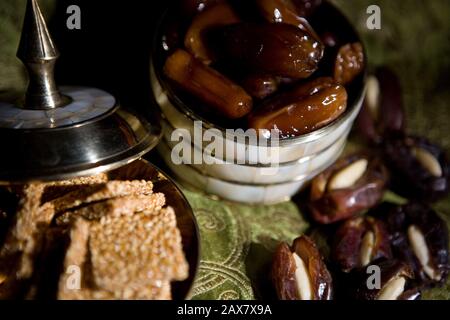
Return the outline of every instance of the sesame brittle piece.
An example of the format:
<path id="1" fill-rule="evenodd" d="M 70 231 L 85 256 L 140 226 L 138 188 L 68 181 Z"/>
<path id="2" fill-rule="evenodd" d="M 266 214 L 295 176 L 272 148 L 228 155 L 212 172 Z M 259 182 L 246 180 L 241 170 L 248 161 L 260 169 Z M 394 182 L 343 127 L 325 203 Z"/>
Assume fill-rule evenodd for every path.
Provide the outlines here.
<path id="1" fill-rule="evenodd" d="M 79 219 L 75 220 L 70 231 L 70 244 L 66 252 L 63 268 L 63 272 L 60 278 L 59 282 L 58 299 L 74 299 L 80 292 L 83 281 L 85 277 L 83 273 L 88 253 L 89 227 L 89 223 L 80 217 Z"/>
<path id="2" fill-rule="evenodd" d="M 69 231 L 67 228 L 55 227 L 46 227 L 38 233 L 38 246 L 36 251 L 36 255 L 33 261 L 33 270 L 32 277 L 27 281 L 23 291 L 23 299 L 29 300 L 33 299 L 44 300 L 55 299 L 64 259 L 68 245 L 69 235 Z"/>
<path id="3" fill-rule="evenodd" d="M 33 263 L 36 253 L 39 248 L 39 243 L 42 238 L 39 234 L 40 230 L 48 226 L 52 220 L 53 216 L 39 214 L 39 208 L 40 202 L 45 186 L 44 184 L 37 183 L 24 186 L 23 191 L 23 195 L 19 203 L 19 208 L 13 226 L 8 233 L 0 254 L 0 260 L 10 259 L 11 256 L 16 257 L 17 271 L 11 281 L 18 279 L 23 279 L 31 277 L 33 270 Z"/>
<path id="4" fill-rule="evenodd" d="M 52 182 L 46 183 L 46 187 L 50 187 L 54 186 L 59 187 L 63 186 L 84 185 L 100 184 L 108 182 L 108 178 L 107 174 L 103 173 L 100 174 L 92 176 L 75 178 L 67 180 L 59 181 Z"/>
<path id="5" fill-rule="evenodd" d="M 111 292 L 99 289 L 92 289 L 82 288 L 79 290 L 73 290 L 68 294 L 59 296 L 59 300 L 171 300 L 172 298 L 170 281 L 163 281 L 160 286 L 158 286 L 152 284 L 134 289 L 119 290 L 115 292 Z"/>
<path id="6" fill-rule="evenodd" d="M 70 234 L 71 241 L 65 257 L 63 273 L 60 278 L 58 295 L 58 299 L 65 300 L 106 300 L 121 299 L 125 300 L 132 299 L 167 300 L 171 299 L 171 287 L 169 281 L 157 281 L 131 286 L 133 285 L 122 286 L 122 288 L 112 291 L 105 290 L 97 285 L 97 283 L 91 283 L 86 279 L 90 276 L 86 274 L 90 271 L 86 266 L 89 253 L 89 248 L 88 244 L 89 240 L 89 222 L 79 217 L 73 224 Z M 78 279 L 74 272 L 77 268 L 80 271 Z"/>
<path id="7" fill-rule="evenodd" d="M 46 217 L 38 215 L 41 197 L 45 187 L 43 184 L 31 184 L 24 187 L 23 192 L 23 197 L 20 199 L 18 211 L 16 215 L 15 221 L 13 226 L 6 238 L 5 243 L 2 249 L 2 252 L 7 251 L 18 251 L 23 250 L 30 236 L 36 231 L 37 225 L 40 222 L 47 222 Z"/>
<path id="8" fill-rule="evenodd" d="M 0 286 L 0 297 L 14 296 L 22 284 L 23 280 L 28 279 L 33 275 L 34 261 L 40 248 L 43 238 L 41 235 L 41 230 L 50 224 L 51 218 L 39 215 L 38 210 L 45 185 L 38 183 L 23 186 L 22 191 L 22 196 L 19 202 L 18 210 L 15 216 L 13 224 L 6 237 L 5 242 L 0 252 L 0 264 L 3 270 L 1 272 L 3 280 Z"/>
<path id="9" fill-rule="evenodd" d="M 82 217 L 88 220 L 97 220 L 106 215 L 111 215 L 115 216 L 124 215 L 132 215 L 136 212 L 148 211 L 149 212 L 158 212 L 165 204 L 165 198 L 163 193 L 155 193 L 148 195 L 136 195 L 115 198 L 92 204 L 70 211 L 65 212 L 55 219 L 57 224 L 65 224 L 70 223 L 70 221 L 78 217 Z"/>
<path id="10" fill-rule="evenodd" d="M 95 185 L 104 184 L 109 181 L 108 176 L 104 173 L 93 176 L 76 178 L 68 180 L 61 181 L 49 182 L 45 184 L 45 189 L 44 193 L 42 197 L 42 203 L 48 202 L 64 195 L 68 193 L 87 186 L 90 185 Z"/>
<path id="11" fill-rule="evenodd" d="M 137 213 L 131 216 L 105 216 L 98 222 L 91 224 L 90 245 L 93 275 L 96 283 L 100 287 L 113 292 L 126 288 L 141 287 L 158 281 L 184 280 L 188 275 L 188 266 L 183 253 L 180 233 L 176 226 L 176 218 L 173 209 L 169 207 L 161 210 L 158 214 L 149 214 Z"/>
<path id="12" fill-rule="evenodd" d="M 153 193 L 153 185 L 151 182 L 142 180 L 143 181 L 110 181 L 104 184 L 88 186 L 73 191 L 59 198 L 53 200 L 42 205 L 40 209 L 40 214 L 47 216 L 53 216 L 57 213 L 66 211 L 86 204 L 118 197 L 133 195 L 147 195 Z"/>
<path id="13" fill-rule="evenodd" d="M 130 287 L 118 291 L 114 293 L 115 299 L 126 300 L 172 300 L 171 285 L 169 281 L 156 281 L 152 283 L 132 288 Z"/>

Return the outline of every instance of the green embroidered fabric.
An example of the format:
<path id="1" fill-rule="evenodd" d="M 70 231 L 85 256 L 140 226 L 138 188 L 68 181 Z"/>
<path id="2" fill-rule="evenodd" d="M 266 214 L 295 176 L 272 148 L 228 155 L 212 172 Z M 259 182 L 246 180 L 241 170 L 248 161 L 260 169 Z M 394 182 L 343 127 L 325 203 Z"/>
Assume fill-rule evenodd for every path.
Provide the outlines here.
<path id="1" fill-rule="evenodd" d="M 394 69 L 400 77 L 404 90 L 404 99 L 408 117 L 408 126 L 413 133 L 423 135 L 440 144 L 450 153 L 450 134 L 448 101 L 450 101 L 449 81 L 450 51 L 450 6 L 447 0 L 415 0 L 403 1 L 381 0 L 334 0 L 357 27 L 366 45 L 371 66 L 387 65 Z M 240 299 L 273 298 L 273 291 L 270 286 L 269 271 L 272 252 L 279 241 L 290 241 L 307 230 L 309 225 L 294 201 L 271 206 L 250 206 L 215 200 L 200 193 L 184 190 L 194 210 L 200 226 L 202 251 L 199 270 L 190 298 L 195 299 Z M 0 6 L 0 92 L 9 88 L 24 88 L 25 82 L 20 64 L 15 58 L 25 0 L 2 0 Z M 368 30 L 366 26 L 367 6 L 376 4 L 381 8 L 381 30 Z M 423 299 L 450 299 L 450 280 L 445 286 L 425 292 Z M 437 203 L 435 207 L 450 225 L 450 198 Z M 51 9 L 54 0 L 40 0 L 41 4 L 48 13 Z M 347 149 L 354 150 L 358 145 L 350 143 Z M 396 197 L 389 196 L 390 201 L 399 201 Z"/>
<path id="2" fill-rule="evenodd" d="M 270 285 L 268 277 L 272 253 L 280 241 L 291 241 L 307 229 L 308 223 L 303 219 L 294 203 L 287 202 L 271 206 L 250 206 L 212 199 L 201 194 L 185 190 L 186 195 L 194 210 L 200 229 L 201 246 L 202 250 L 199 271 L 191 294 L 194 299 L 252 299 L 259 296 L 263 298 L 264 290 Z"/>

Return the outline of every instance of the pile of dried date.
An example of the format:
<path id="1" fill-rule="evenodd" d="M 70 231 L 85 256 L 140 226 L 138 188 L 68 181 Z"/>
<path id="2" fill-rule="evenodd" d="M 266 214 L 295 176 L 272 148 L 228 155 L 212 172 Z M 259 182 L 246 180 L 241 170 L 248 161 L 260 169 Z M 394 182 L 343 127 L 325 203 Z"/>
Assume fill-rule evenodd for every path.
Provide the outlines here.
<path id="1" fill-rule="evenodd" d="M 310 249 L 298 251 L 297 238 L 291 250 L 285 243 L 280 245 L 275 255 L 273 265 L 273 283 L 280 299 L 331 299 L 333 291 L 335 299 L 384 300 L 420 300 L 422 290 L 446 283 L 449 267 L 449 238 L 447 224 L 431 207 L 432 203 L 449 195 L 450 165 L 442 149 L 424 138 L 407 135 L 399 81 L 393 72 L 385 68 L 380 68 L 368 80 L 366 98 L 357 122 L 359 133 L 370 145 L 370 152 L 351 155 L 340 160 L 312 181 L 308 205 L 311 218 L 325 229 L 324 236 L 328 242 L 330 251 L 326 264 L 312 241 L 304 235 L 300 239 L 307 238 Z M 401 205 L 381 201 L 388 188 L 408 199 L 408 203 Z"/>
<path id="2" fill-rule="evenodd" d="M 264 130 L 276 130 L 283 139 L 308 133 L 323 127 L 340 117 L 346 110 L 350 87 L 358 78 L 361 83 L 365 64 L 364 50 L 360 43 L 345 40 L 326 32 L 316 33 L 308 19 L 321 6 L 322 0 L 254 0 L 250 1 L 222 0 L 182 0 L 180 5 L 171 10 L 171 19 L 165 28 L 161 39 L 164 55 L 162 71 L 174 91 L 184 94 L 182 100 L 189 103 L 196 113 L 203 112 L 212 123 L 229 120 L 226 126 Z"/>

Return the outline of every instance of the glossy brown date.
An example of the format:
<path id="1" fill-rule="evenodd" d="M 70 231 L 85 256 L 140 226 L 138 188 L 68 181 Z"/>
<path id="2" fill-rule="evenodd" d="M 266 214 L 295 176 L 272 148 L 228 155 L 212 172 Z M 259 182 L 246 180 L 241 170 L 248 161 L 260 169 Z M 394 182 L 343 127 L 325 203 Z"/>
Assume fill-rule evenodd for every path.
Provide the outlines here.
<path id="1" fill-rule="evenodd" d="M 366 95 L 362 109 L 358 117 L 357 122 L 358 129 L 361 135 L 369 142 L 376 145 L 382 143 L 384 139 L 393 136 L 403 135 L 405 128 L 405 117 L 402 98 L 402 89 L 398 77 L 389 69 L 385 67 L 381 67 L 376 70 L 374 75 L 368 77 L 367 82 L 367 88 Z"/>
<path id="2" fill-rule="evenodd" d="M 261 14 L 268 22 L 281 23 L 285 23 L 295 25 L 297 25 L 299 21 L 299 18 L 301 18 L 297 12 L 297 9 L 291 0 L 256 0 L 256 4 Z"/>
<path id="3" fill-rule="evenodd" d="M 316 39 L 319 39 L 315 32 L 306 19 L 301 14 L 297 7 L 292 0 L 256 0 L 256 3 L 262 15 L 266 21 L 273 23 L 284 23 L 292 25 L 297 27 L 307 32 Z"/>
<path id="4" fill-rule="evenodd" d="M 321 34 L 320 38 L 322 42 L 326 47 L 333 48 L 339 43 L 339 40 L 338 40 L 336 35 L 331 32 L 323 32 L 325 33 Z"/>
<path id="5" fill-rule="evenodd" d="M 363 71 L 365 62 L 364 59 L 364 51 L 360 42 L 343 45 L 339 50 L 336 59 L 334 69 L 334 78 L 336 82 L 343 85 L 347 85 L 351 82 Z"/>
<path id="6" fill-rule="evenodd" d="M 438 146 L 430 142 L 425 138 L 410 136 L 392 137 L 384 142 L 383 147 L 385 160 L 390 169 L 392 176 L 392 189 L 401 195 L 409 198 L 432 202 L 443 198 L 447 196 L 449 192 L 450 178 L 450 165 L 447 157 L 444 151 Z"/>
<path id="7" fill-rule="evenodd" d="M 389 176 L 386 168 L 378 158 L 362 155 L 352 155 L 338 161 L 332 166 L 316 177 L 312 182 L 311 187 L 309 208 L 313 219 L 319 223 L 326 224 L 332 223 L 349 218 L 361 212 L 374 206 L 381 200 L 389 180 Z"/>
<path id="8" fill-rule="evenodd" d="M 220 2 L 209 7 L 198 14 L 194 19 L 186 34 L 184 43 L 187 50 L 197 58 L 206 64 L 210 64 L 215 58 L 214 52 L 208 47 L 206 33 L 211 29 L 240 22 L 239 18 L 230 6 L 225 2 Z"/>
<path id="9" fill-rule="evenodd" d="M 249 94 L 255 98 L 259 99 L 263 99 L 275 93 L 279 86 L 279 82 L 276 77 L 265 75 L 248 75 L 242 82 L 242 86 Z"/>
<path id="10" fill-rule="evenodd" d="M 318 8 L 322 3 L 322 0 L 292 0 L 297 9 L 297 10 L 302 17 L 308 17 L 312 15 Z"/>
<path id="11" fill-rule="evenodd" d="M 410 203 L 406 205 L 393 207 L 388 213 L 386 219 L 391 238 L 394 254 L 400 259 L 409 265 L 416 275 L 416 279 L 426 286 L 431 286 L 445 283 L 448 274 L 449 266 L 449 251 L 448 244 L 449 238 L 447 226 L 444 220 L 441 219 L 433 209 L 423 204 L 415 203 Z"/>
<path id="12" fill-rule="evenodd" d="M 223 53 L 224 59 L 229 59 L 241 67 L 245 68 L 249 68 L 256 72 L 266 73 L 274 76 L 278 76 L 299 79 L 305 78 L 311 75 L 318 68 L 318 64 L 323 54 L 323 45 L 308 33 L 294 26 L 282 23 L 269 24 L 242 23 L 224 27 L 214 33 L 214 37 L 217 44 L 220 45 Z"/>
<path id="13" fill-rule="evenodd" d="M 279 95 L 266 102 L 249 115 L 249 127 L 254 129 L 267 130 L 273 129 L 278 131 L 281 137 L 289 137 L 296 136 L 314 131 L 330 123 L 340 116 L 345 111 L 347 104 L 347 93 L 344 87 L 335 84 L 331 78 L 319 78 L 299 85 L 290 91 Z"/>
<path id="14" fill-rule="evenodd" d="M 358 217 L 345 221 L 338 229 L 334 238 L 332 252 L 333 261 L 337 264 L 342 271 L 348 272 L 356 268 L 364 267 L 368 265 L 373 261 L 382 258 L 390 259 L 392 255 L 390 243 L 389 234 L 384 223 L 380 220 L 368 216 L 366 217 Z"/>
<path id="15" fill-rule="evenodd" d="M 349 288 L 352 292 L 351 296 L 357 300 L 417 300 L 421 298 L 421 293 L 414 283 L 414 274 L 407 264 L 396 260 L 387 260 L 381 259 L 368 266 L 358 270 L 353 273 L 353 283 L 349 284 Z M 380 289 L 375 286 L 375 275 L 373 270 L 379 270 L 380 282 L 379 281 Z"/>
<path id="16" fill-rule="evenodd" d="M 179 0 L 180 2 L 180 6 L 183 13 L 188 16 L 193 16 L 198 13 L 203 11 L 208 8 L 218 3 L 223 3 L 226 1 L 224 0 Z"/>
<path id="17" fill-rule="evenodd" d="M 308 236 L 302 236 L 294 240 L 292 247 L 290 247 L 285 243 L 281 243 L 278 247 L 274 256 L 272 268 L 272 279 L 279 299 L 284 300 L 331 300 L 333 294 L 332 279 L 320 253 L 313 241 Z"/>
<path id="18" fill-rule="evenodd" d="M 172 80 L 184 90 L 206 103 L 213 109 L 212 111 L 231 119 L 241 118 L 250 112 L 252 107 L 252 98 L 239 86 L 213 69 L 203 64 L 186 51 L 179 49 L 170 56 L 166 61 L 164 68 L 164 72 L 168 78 Z"/>

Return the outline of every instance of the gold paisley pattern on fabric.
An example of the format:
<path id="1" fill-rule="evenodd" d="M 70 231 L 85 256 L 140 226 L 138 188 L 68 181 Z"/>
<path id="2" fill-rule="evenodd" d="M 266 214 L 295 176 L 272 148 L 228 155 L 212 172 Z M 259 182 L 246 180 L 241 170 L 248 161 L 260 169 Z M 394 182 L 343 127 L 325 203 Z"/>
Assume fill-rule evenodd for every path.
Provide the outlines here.
<path id="1" fill-rule="evenodd" d="M 205 209 L 199 209 L 196 213 L 196 218 L 199 225 L 203 230 L 213 232 L 219 232 L 223 230 L 226 226 L 224 221 L 223 221 L 221 217 L 217 216 L 215 212 Z"/>
<path id="2" fill-rule="evenodd" d="M 255 289 L 259 286 L 250 270 L 259 269 L 251 262 L 264 260 L 266 265 L 270 260 L 276 244 L 283 240 L 290 241 L 304 231 L 308 226 L 304 221 L 297 208 L 294 204 L 288 202 L 273 206 L 251 206 L 238 204 L 212 199 L 201 194 L 184 190 L 199 222 L 202 253 L 199 271 L 191 295 L 191 299 L 256 299 Z M 257 247 L 257 259 L 250 258 Z M 204 216 L 211 213 L 211 217 Z"/>
<path id="3" fill-rule="evenodd" d="M 233 290 L 228 290 L 223 292 L 219 295 L 219 299 L 222 300 L 234 300 L 238 299 L 239 296 L 237 292 Z"/>

